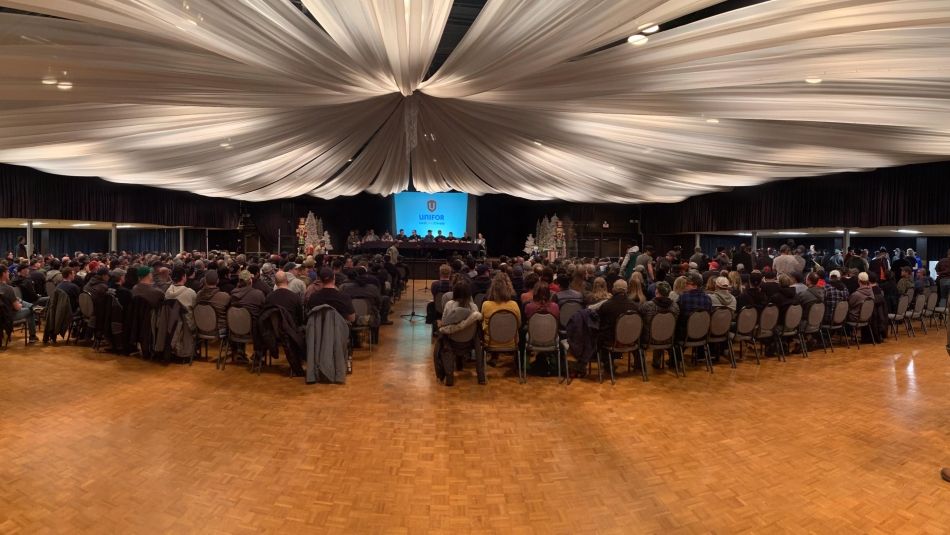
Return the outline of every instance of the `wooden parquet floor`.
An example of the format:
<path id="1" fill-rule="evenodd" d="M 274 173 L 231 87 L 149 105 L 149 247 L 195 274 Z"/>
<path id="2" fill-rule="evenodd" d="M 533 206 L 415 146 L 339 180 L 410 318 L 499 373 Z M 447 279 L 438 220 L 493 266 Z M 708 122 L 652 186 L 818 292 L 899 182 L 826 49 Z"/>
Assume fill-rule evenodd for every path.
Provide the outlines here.
<path id="1" fill-rule="evenodd" d="M 432 371 L 428 326 L 398 319 L 409 307 L 405 299 L 394 308 L 395 326 L 383 328 L 381 347 L 356 353 L 355 372 L 345 386 L 313 385 L 286 378 L 286 366 L 257 376 L 236 365 L 218 372 L 211 362 L 166 366 L 70 346 L 24 348 L 18 337 L 0 359 L 0 533 L 567 533 L 947 533 L 950 528 L 950 484 L 940 481 L 939 468 L 950 464 L 950 367 L 944 331 L 881 346 L 791 357 L 788 362 L 741 363 L 736 371 L 720 364 L 711 376 L 697 367 L 684 379 L 661 373 L 645 384 L 635 375 L 623 375 L 615 386 L 584 379 L 565 387 L 552 378 L 531 377 L 521 386 L 507 364 L 489 370 L 489 385 L 477 386 L 472 369 L 465 370 L 454 388 L 439 386 Z"/>

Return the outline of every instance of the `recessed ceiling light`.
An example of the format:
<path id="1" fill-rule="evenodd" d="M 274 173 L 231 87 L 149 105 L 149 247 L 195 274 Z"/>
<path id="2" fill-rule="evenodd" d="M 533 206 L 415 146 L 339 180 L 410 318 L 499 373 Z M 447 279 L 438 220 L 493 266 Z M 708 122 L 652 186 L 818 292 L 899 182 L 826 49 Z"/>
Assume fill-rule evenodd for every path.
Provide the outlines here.
<path id="1" fill-rule="evenodd" d="M 805 235 L 808 233 L 803 232 L 791 231 L 781 231 L 776 234 L 783 235 Z"/>
<path id="2" fill-rule="evenodd" d="M 434 163 L 438 161 L 437 159 L 434 159 L 432 160 Z"/>
<path id="3" fill-rule="evenodd" d="M 804 81 L 809 84 L 819 84 L 823 81 L 822 78 L 818 77 L 805 77 Z"/>
<path id="4" fill-rule="evenodd" d="M 736 234 L 739 236 L 752 236 L 752 233 L 748 232 L 740 232 Z"/>
<path id="5" fill-rule="evenodd" d="M 76 223 L 71 225 L 71 226 L 76 227 L 88 227 L 92 225 L 91 223 Z"/>
<path id="6" fill-rule="evenodd" d="M 629 37 L 628 40 L 629 43 L 635 46 L 640 46 L 646 44 L 648 41 L 648 36 L 640 34 L 636 34 Z"/>
<path id="7" fill-rule="evenodd" d="M 354 160 L 351 158 L 346 161 L 351 162 Z"/>
<path id="8" fill-rule="evenodd" d="M 134 228 L 134 226 L 129 224 L 126 224 L 122 225 L 116 225 L 116 228 L 119 229 L 123 229 Z"/>
<path id="9" fill-rule="evenodd" d="M 898 229 L 892 232 L 894 232 L 908 234 L 920 234 L 923 232 L 911 229 Z"/>
<path id="10" fill-rule="evenodd" d="M 706 121 L 707 123 L 712 124 L 719 124 L 719 119 L 713 118 L 707 118 Z"/>
<path id="11" fill-rule="evenodd" d="M 46 74 L 41 80 L 42 84 L 47 85 L 56 85 L 58 81 L 56 77 L 50 74 Z"/>
<path id="12" fill-rule="evenodd" d="M 654 25 L 641 29 L 642 33 L 647 34 L 652 34 L 658 31 L 659 30 L 659 26 L 654 24 Z"/>
<path id="13" fill-rule="evenodd" d="M 56 84 L 57 88 L 61 90 L 71 90 L 73 87 L 73 83 L 68 81 L 61 81 Z"/>
<path id="14" fill-rule="evenodd" d="M 219 146 L 228 150 L 232 148 L 232 146 L 230 143 L 226 142 L 222 143 L 220 143 Z"/>
<path id="15" fill-rule="evenodd" d="M 638 31 L 643 31 L 648 28 L 655 26 L 656 26 L 657 23 L 653 22 L 649 22 L 642 24 L 638 27 Z"/>
<path id="16" fill-rule="evenodd" d="M 533 143 L 538 146 L 542 146 L 542 143 L 540 141 L 536 140 L 534 140 Z"/>
<path id="17" fill-rule="evenodd" d="M 831 231 L 834 233 L 840 234 L 844 234 L 845 231 L 840 229 L 838 230 Z M 851 234 L 860 234 L 858 233 L 860 232 L 851 230 L 850 233 Z"/>

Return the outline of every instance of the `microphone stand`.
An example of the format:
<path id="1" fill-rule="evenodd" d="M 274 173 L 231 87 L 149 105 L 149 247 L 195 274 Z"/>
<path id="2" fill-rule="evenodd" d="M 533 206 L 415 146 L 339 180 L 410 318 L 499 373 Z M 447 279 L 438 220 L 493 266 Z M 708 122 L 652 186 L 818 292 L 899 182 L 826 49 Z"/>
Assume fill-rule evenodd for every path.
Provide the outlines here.
<path id="1" fill-rule="evenodd" d="M 404 314 L 399 317 L 403 318 L 407 318 L 410 323 L 414 323 L 416 320 L 416 318 L 420 318 L 425 319 L 424 315 L 417 314 L 415 311 L 415 286 L 416 278 L 417 277 L 413 276 L 411 286 L 411 312 L 408 314 Z"/>

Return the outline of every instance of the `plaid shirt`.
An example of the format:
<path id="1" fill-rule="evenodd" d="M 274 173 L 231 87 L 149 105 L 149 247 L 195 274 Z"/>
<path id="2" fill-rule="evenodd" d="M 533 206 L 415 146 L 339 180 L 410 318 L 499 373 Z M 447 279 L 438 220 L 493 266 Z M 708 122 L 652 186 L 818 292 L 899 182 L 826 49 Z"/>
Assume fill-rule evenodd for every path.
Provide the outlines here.
<path id="1" fill-rule="evenodd" d="M 834 310 L 839 302 L 847 302 L 849 297 L 849 291 L 844 285 L 839 282 L 838 284 L 830 283 L 825 287 L 824 302 L 826 307 L 825 311 L 824 320 L 825 323 L 830 323 L 833 317 Z"/>
<path id="2" fill-rule="evenodd" d="M 711 313 L 712 309 L 712 302 L 709 296 L 703 290 L 697 289 L 684 291 L 679 297 L 677 303 L 680 311 L 679 318 L 679 323 L 684 329 L 690 314 L 697 311 L 703 310 Z"/>

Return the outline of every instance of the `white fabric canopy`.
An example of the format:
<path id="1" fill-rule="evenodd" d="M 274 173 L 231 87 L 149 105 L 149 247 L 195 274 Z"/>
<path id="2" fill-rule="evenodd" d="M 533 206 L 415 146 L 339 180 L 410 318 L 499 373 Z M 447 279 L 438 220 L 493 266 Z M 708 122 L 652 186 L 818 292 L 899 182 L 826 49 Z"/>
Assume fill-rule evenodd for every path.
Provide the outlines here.
<path id="1" fill-rule="evenodd" d="M 0 5 L 60 18 L 0 13 L 0 160 L 62 174 L 83 175 L 253 201 L 308 194 L 328 198 L 365 192 L 388 194 L 413 186 L 421 191 L 501 192 L 533 199 L 626 202 L 674 202 L 692 195 L 771 180 L 944 159 L 950 154 L 950 3 L 945 0 L 773 0 L 654 34 L 645 45 L 624 44 L 594 51 L 650 27 L 717 3 L 711 0 L 490 0 L 454 51 L 432 77 L 424 81 L 450 12 L 452 0 L 303 0 L 319 27 L 286 0 L 0 0 Z"/>

